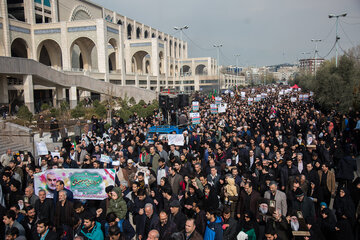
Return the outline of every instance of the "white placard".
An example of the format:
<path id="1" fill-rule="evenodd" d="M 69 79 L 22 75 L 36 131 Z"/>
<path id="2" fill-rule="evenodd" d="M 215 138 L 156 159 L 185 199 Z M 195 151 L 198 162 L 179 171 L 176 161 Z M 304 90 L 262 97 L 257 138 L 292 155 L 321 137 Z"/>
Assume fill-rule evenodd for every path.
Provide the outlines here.
<path id="1" fill-rule="evenodd" d="M 224 105 L 219 105 L 218 108 L 218 113 L 222 113 L 226 112 L 226 106 Z"/>
<path id="2" fill-rule="evenodd" d="M 182 134 L 168 134 L 168 143 L 169 145 L 182 146 L 184 145 L 184 135 Z"/>
<path id="3" fill-rule="evenodd" d="M 106 155 L 102 154 L 101 153 L 100 162 L 104 162 L 108 163 L 112 162 L 112 161 L 111 157 L 110 157 Z"/>
<path id="4" fill-rule="evenodd" d="M 295 97 L 291 97 L 291 102 L 293 103 L 297 101 L 297 98 Z"/>
<path id="5" fill-rule="evenodd" d="M 45 142 L 41 142 L 43 141 L 36 143 L 37 149 L 38 156 L 39 155 L 46 155 L 48 154 L 48 150 L 46 145 Z"/>
<path id="6" fill-rule="evenodd" d="M 241 97 L 245 98 L 246 94 L 245 92 L 241 92 Z"/>
<path id="7" fill-rule="evenodd" d="M 51 152 L 52 159 L 53 158 L 56 156 L 59 158 L 60 158 L 60 153 L 58 152 Z"/>

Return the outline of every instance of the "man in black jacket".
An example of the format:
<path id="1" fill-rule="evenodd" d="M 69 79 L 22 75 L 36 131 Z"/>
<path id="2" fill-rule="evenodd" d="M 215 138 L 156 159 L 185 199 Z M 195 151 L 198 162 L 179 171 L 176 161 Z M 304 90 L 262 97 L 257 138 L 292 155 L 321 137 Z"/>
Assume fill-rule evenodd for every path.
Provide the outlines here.
<path id="1" fill-rule="evenodd" d="M 57 238 L 57 237 L 56 233 L 50 230 L 49 227 L 50 225 L 48 220 L 46 219 L 42 219 L 38 221 L 37 226 L 37 230 L 33 237 L 34 240 L 56 240 Z"/>
<path id="2" fill-rule="evenodd" d="M 173 222 L 168 221 L 169 219 L 168 215 L 165 211 L 161 211 L 159 215 L 160 219 L 159 234 L 160 232 L 160 240 L 166 240 L 170 239 L 171 235 L 177 230 L 176 224 Z"/>
<path id="3" fill-rule="evenodd" d="M 154 212 L 154 208 L 153 204 L 149 203 L 148 202 L 145 206 L 144 210 L 144 214 L 143 214 L 139 225 L 137 225 L 137 227 L 138 239 L 141 240 L 147 239 L 147 237 L 150 231 L 154 229 L 157 230 L 159 230 L 159 216 Z"/>
<path id="4" fill-rule="evenodd" d="M 40 190 L 38 194 L 39 194 L 39 198 L 35 203 L 35 210 L 39 219 L 46 219 L 52 222 L 53 221 L 54 211 L 54 207 L 53 200 L 51 199 L 46 198 L 46 191 L 44 190 Z"/>
<path id="5" fill-rule="evenodd" d="M 230 208 L 226 207 L 225 207 L 223 211 L 223 223 L 222 227 L 224 231 L 223 234 L 223 239 L 225 240 L 229 240 L 236 239 L 237 233 L 238 233 L 237 228 L 237 221 L 233 218 L 231 216 Z"/>
<path id="6" fill-rule="evenodd" d="M 186 217 L 180 210 L 180 202 L 177 200 L 175 200 L 170 203 L 170 210 L 171 214 L 169 218 L 169 221 L 173 222 L 176 224 L 177 228 L 177 232 L 179 232 L 183 230 L 185 226 L 186 218 Z"/>

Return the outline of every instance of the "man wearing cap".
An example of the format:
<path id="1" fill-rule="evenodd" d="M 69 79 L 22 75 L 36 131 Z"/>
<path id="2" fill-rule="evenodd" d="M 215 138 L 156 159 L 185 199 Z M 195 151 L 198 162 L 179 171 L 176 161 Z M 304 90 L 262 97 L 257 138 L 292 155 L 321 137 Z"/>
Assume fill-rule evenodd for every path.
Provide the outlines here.
<path id="1" fill-rule="evenodd" d="M 133 179 L 131 179 L 137 171 L 137 169 L 134 165 L 133 166 L 134 162 L 132 159 L 128 159 L 127 161 L 127 165 L 126 167 L 122 169 L 123 173 L 123 174 L 124 179 L 128 182 L 128 186 L 129 184 L 130 186 Z"/>
<path id="2" fill-rule="evenodd" d="M 303 218 L 305 219 L 310 218 L 315 219 L 315 210 L 313 201 L 312 201 L 307 197 L 305 197 L 304 192 L 300 189 L 302 188 L 297 188 L 295 192 L 295 195 L 296 199 L 293 203 L 293 210 L 300 211 L 303 213 Z"/>
<path id="3" fill-rule="evenodd" d="M 175 200 L 170 203 L 170 211 L 171 213 L 169 217 L 169 221 L 175 223 L 177 227 L 177 231 L 179 232 L 183 230 L 185 226 L 186 218 L 186 217 L 180 210 L 180 202 L 177 200 Z"/>

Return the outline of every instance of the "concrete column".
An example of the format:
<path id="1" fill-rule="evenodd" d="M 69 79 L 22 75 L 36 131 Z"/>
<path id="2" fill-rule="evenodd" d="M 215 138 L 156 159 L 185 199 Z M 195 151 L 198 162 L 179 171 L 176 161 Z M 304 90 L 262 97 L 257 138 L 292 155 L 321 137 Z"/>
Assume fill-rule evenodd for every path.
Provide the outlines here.
<path id="1" fill-rule="evenodd" d="M 8 16 L 7 4 L 7 0 L 1 0 L 0 3 L 1 10 L 2 24 L 3 37 L 4 47 L 4 52 L 5 56 L 11 56 L 11 47 L 9 29 L 9 21 L 7 16 Z M 5 16 L 7 17 L 4 17 Z"/>
<path id="2" fill-rule="evenodd" d="M 138 87 L 139 87 L 139 78 L 138 74 L 135 74 L 135 86 Z"/>
<path id="3" fill-rule="evenodd" d="M 26 22 L 32 25 L 36 24 L 35 15 L 35 4 L 34 0 L 25 0 L 24 3 L 25 16 Z"/>
<path id="4" fill-rule="evenodd" d="M 105 20 L 101 19 L 97 19 L 96 22 L 97 22 L 97 26 L 96 30 L 97 32 L 97 45 L 96 43 L 97 48 L 98 60 L 98 64 L 99 72 L 104 73 L 105 73 L 104 80 L 105 82 L 109 82 L 109 78 L 108 59 L 108 44 L 106 38 L 106 27 Z"/>
<path id="5" fill-rule="evenodd" d="M 147 89 L 151 90 L 149 89 L 151 89 L 150 86 L 150 75 L 149 74 L 146 76 L 147 80 Z"/>
<path id="6" fill-rule="evenodd" d="M 0 79 L 0 104 L 7 104 L 9 103 L 8 88 L 8 82 L 6 76 L 1 76 Z"/>
<path id="7" fill-rule="evenodd" d="M 55 106 L 60 107 L 60 104 L 65 100 L 66 96 L 66 89 L 60 86 L 57 86 L 55 90 L 55 96 L 54 101 L 55 99 L 54 105 L 57 105 Z"/>
<path id="8" fill-rule="evenodd" d="M 67 26 L 66 22 L 61 22 L 61 42 L 62 58 L 62 62 L 63 70 L 66 71 L 71 71 L 71 55 L 70 53 L 71 49 L 69 49 L 67 36 L 68 36 L 67 30 Z"/>
<path id="9" fill-rule="evenodd" d="M 23 82 L 24 82 L 23 86 L 24 90 L 24 102 L 25 104 L 32 113 L 35 113 L 34 102 L 34 92 L 33 79 L 32 75 L 24 75 L 23 78 Z"/>
<path id="10" fill-rule="evenodd" d="M 159 65 L 158 48 L 158 40 L 159 39 L 155 38 L 153 39 L 152 40 L 152 44 L 151 61 L 152 75 L 157 76 L 159 76 Z"/>
<path id="11" fill-rule="evenodd" d="M 51 0 L 51 11 L 52 23 L 57 23 L 58 21 L 58 0 Z"/>
<path id="12" fill-rule="evenodd" d="M 125 66 L 124 49 L 124 27 L 123 25 L 120 25 L 118 26 L 119 34 L 118 52 L 119 56 L 118 55 L 119 62 L 119 66 L 121 70 L 121 85 L 123 86 L 125 85 L 126 71 Z"/>
<path id="13" fill-rule="evenodd" d="M 70 109 L 74 109 L 77 105 L 77 87 L 75 86 L 71 86 L 69 90 L 69 97 L 70 105 Z"/>

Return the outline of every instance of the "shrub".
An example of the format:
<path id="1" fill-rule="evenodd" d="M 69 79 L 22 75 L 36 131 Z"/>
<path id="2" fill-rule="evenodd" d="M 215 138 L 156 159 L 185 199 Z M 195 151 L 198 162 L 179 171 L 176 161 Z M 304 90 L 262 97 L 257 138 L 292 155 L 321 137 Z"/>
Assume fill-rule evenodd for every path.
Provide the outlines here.
<path id="1" fill-rule="evenodd" d="M 18 117 L 19 118 L 26 121 L 31 122 L 32 118 L 33 118 L 33 114 L 30 111 L 26 105 L 24 105 L 20 107 L 17 115 Z"/>
<path id="2" fill-rule="evenodd" d="M 77 118 L 84 117 L 85 115 L 85 109 L 82 104 L 78 104 L 75 108 L 71 110 L 71 115 L 73 118 Z"/>
<path id="3" fill-rule="evenodd" d="M 50 105 L 46 103 L 43 103 L 41 106 L 41 111 L 44 111 L 50 109 Z"/>
<path id="4" fill-rule="evenodd" d="M 95 109 L 95 113 L 100 117 L 103 118 L 107 116 L 107 110 L 105 106 L 99 103 L 96 107 L 94 105 Z"/>

